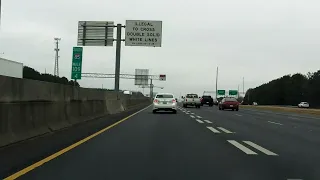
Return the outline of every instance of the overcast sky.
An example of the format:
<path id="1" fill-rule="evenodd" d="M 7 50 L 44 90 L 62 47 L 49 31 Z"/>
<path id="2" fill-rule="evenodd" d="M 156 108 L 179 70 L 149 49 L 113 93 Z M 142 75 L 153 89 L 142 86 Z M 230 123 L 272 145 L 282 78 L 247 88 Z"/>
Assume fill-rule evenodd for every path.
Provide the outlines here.
<path id="1" fill-rule="evenodd" d="M 219 66 L 219 89 L 237 89 L 239 84 L 242 92 L 242 76 L 245 80 L 245 88 L 254 87 L 284 75 L 299 72 L 304 73 L 316 71 L 320 68 L 319 51 L 320 47 L 320 0 L 180 0 L 53 0 L 2 0 L 2 17 L 0 39 L 0 52 L 4 52 L 1 57 L 20 62 L 41 72 L 53 73 L 54 65 L 54 37 L 62 38 L 60 45 L 60 75 L 70 78 L 71 70 L 72 48 L 77 43 L 77 24 L 79 20 L 99 20 L 125 24 L 125 20 L 163 20 L 162 48 L 134 47 L 122 46 L 121 61 L 121 72 L 133 74 L 136 68 L 149 69 L 151 74 L 167 74 L 167 82 L 154 81 L 154 85 L 166 87 L 162 90 L 155 89 L 156 92 L 172 92 L 178 95 L 190 92 L 201 93 L 205 90 L 215 90 L 215 81 L 216 67 Z M 115 47 L 84 47 L 83 72 L 114 73 L 115 61 Z M 83 79 L 79 81 L 80 86 L 114 88 L 114 79 Z M 138 90 L 133 80 L 121 80 L 120 89 Z"/>

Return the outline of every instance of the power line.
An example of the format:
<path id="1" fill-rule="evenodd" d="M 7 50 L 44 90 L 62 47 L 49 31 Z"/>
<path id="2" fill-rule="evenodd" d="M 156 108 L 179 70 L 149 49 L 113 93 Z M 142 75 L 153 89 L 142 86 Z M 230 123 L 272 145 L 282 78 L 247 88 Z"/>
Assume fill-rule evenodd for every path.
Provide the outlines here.
<path id="1" fill-rule="evenodd" d="M 54 70 L 54 74 L 55 76 L 59 76 L 59 56 L 60 58 L 59 53 L 59 49 L 60 51 L 59 46 L 59 40 L 60 42 L 61 38 L 54 38 L 56 47 L 55 47 L 54 51 L 56 52 L 55 55 L 55 59 Z"/>

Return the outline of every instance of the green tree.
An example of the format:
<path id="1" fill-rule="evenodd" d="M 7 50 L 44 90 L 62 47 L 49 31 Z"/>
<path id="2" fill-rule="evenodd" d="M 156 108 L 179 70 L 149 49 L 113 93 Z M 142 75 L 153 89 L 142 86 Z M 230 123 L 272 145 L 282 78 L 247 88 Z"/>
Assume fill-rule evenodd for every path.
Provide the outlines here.
<path id="1" fill-rule="evenodd" d="M 248 90 L 244 98 L 244 104 L 252 104 L 252 102 L 256 102 L 262 105 L 296 105 L 302 101 L 306 101 L 310 103 L 311 106 L 320 106 L 320 100 L 319 96 L 320 90 L 320 71 L 313 73 L 308 73 L 307 75 L 303 75 L 299 73 L 292 75 L 286 75 L 280 78 L 276 79 L 264 84 L 252 89 Z"/>
<path id="2" fill-rule="evenodd" d="M 65 77 L 60 77 L 49 74 L 42 74 L 32 68 L 28 67 L 29 66 L 24 66 L 23 71 L 23 78 L 28 79 L 43 81 L 49 82 L 62 84 L 69 85 L 74 85 L 79 87 L 80 86 L 79 83 L 72 80 L 70 81 Z"/>

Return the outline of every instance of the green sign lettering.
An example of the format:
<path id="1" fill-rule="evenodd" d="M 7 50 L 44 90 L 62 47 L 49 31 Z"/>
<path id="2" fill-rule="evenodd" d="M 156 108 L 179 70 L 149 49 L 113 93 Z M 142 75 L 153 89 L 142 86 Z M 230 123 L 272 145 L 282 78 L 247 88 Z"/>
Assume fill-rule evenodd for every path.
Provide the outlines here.
<path id="1" fill-rule="evenodd" d="M 82 65 L 82 60 L 83 48 L 81 47 L 73 47 L 72 64 L 72 68 L 71 79 L 81 79 Z"/>

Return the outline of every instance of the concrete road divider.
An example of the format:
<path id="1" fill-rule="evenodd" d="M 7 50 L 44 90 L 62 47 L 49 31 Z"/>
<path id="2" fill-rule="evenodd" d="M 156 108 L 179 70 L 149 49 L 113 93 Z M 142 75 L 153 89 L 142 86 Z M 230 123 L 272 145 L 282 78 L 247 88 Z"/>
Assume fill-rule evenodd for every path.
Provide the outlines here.
<path id="1" fill-rule="evenodd" d="M 26 79 L 22 79 L 0 76 L 0 147 L 48 133 L 80 123 L 111 114 L 120 113 L 129 110 L 138 106 L 146 106 L 151 103 L 149 98 L 140 95 L 125 95 L 121 93 L 99 89 L 95 89 L 83 88 L 71 86 Z"/>

